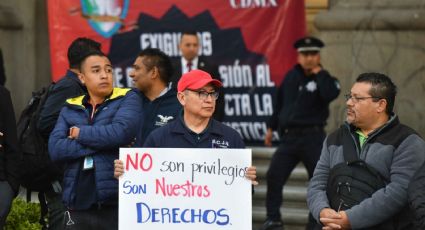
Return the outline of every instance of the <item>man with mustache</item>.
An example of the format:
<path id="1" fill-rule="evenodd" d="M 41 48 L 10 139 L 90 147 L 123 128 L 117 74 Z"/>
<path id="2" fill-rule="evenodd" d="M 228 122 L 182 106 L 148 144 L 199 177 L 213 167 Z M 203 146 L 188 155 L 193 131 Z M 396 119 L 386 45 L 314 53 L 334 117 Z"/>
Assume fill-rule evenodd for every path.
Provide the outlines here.
<path id="1" fill-rule="evenodd" d="M 388 76 L 378 73 L 364 73 L 359 76 L 346 97 L 347 117 L 345 124 L 328 136 L 323 145 L 321 156 L 309 185 L 307 199 L 309 208 L 316 220 L 321 223 L 326 230 L 337 229 L 411 229 L 411 222 L 403 215 L 409 212 L 402 211 L 407 205 L 407 187 L 411 178 L 424 161 L 425 142 L 414 130 L 400 123 L 398 118 L 393 111 L 396 93 L 396 87 Z M 385 182 L 385 186 L 377 189 L 371 196 L 350 207 L 346 206 L 348 197 L 345 201 L 341 199 L 339 207 L 331 208 L 331 198 L 327 193 L 327 187 L 332 170 L 338 164 L 347 164 L 348 160 L 344 156 L 344 152 L 349 150 L 347 143 L 352 144 L 357 157 L 380 174 Z M 360 179 L 364 178 L 351 178 L 351 180 Z M 345 188 L 331 188 L 333 190 Z"/>
<path id="2" fill-rule="evenodd" d="M 296 41 L 294 45 L 298 53 L 298 64 L 287 73 L 276 94 L 275 103 L 272 116 L 267 124 L 268 129 L 265 138 L 265 146 L 272 146 L 273 130 L 278 130 L 280 137 L 280 143 L 270 162 L 270 164 L 267 174 L 267 191 L 266 200 L 267 218 L 260 230 L 278 230 L 283 229 L 283 224 L 281 219 L 280 208 L 283 200 L 282 193 L 283 187 L 294 168 L 301 161 L 307 169 L 309 178 L 311 178 L 316 164 L 319 158 L 322 145 L 325 136 L 324 127 L 329 114 L 329 103 L 336 98 L 340 92 L 338 80 L 330 75 L 321 65 L 320 60 L 320 50 L 324 45 L 322 41 L 313 37 L 305 37 Z M 309 224 L 306 229 L 312 229 L 316 223 L 310 215 Z"/>

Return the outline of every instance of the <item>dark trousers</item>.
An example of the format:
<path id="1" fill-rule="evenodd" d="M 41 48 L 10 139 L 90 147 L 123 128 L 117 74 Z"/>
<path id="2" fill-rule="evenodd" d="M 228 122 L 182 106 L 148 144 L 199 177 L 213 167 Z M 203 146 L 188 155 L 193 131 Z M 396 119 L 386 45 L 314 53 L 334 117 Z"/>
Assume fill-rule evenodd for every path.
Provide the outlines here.
<path id="1" fill-rule="evenodd" d="M 118 230 L 118 206 L 104 206 L 100 208 L 94 208 L 87 210 L 70 210 L 65 212 L 64 221 L 65 219 L 64 226 L 64 230 L 91 230 L 95 229 L 110 230 Z"/>
<path id="2" fill-rule="evenodd" d="M 12 202 L 15 196 L 15 194 L 13 190 L 7 181 L 0 181 L 0 230 L 1 228 L 2 230 L 5 225 L 7 216 L 8 215 L 11 208 Z"/>
<path id="3" fill-rule="evenodd" d="M 64 205 L 62 201 L 62 193 L 58 193 L 51 191 L 45 193 L 45 198 L 48 210 L 48 228 L 46 229 L 53 230 L 61 230 L 63 229 L 64 217 L 64 212 L 66 211 L 66 207 Z"/>
<path id="4" fill-rule="evenodd" d="M 284 130 L 284 133 L 281 138 L 281 141 L 271 160 L 267 175 L 267 193 L 266 200 L 267 218 L 271 220 L 281 220 L 280 208 L 283 200 L 282 190 L 291 173 L 299 162 L 303 163 L 307 170 L 309 179 L 312 177 L 316 164 L 320 157 L 322 145 L 325 137 L 325 133 L 322 128 L 313 128 L 291 129 Z M 314 226 L 315 222 L 310 214 L 308 226 Z"/>

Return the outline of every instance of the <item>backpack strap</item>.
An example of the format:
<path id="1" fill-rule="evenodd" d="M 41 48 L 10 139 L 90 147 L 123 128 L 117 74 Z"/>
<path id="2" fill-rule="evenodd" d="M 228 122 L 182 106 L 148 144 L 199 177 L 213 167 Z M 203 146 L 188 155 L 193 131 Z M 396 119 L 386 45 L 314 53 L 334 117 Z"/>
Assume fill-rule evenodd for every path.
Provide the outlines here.
<path id="1" fill-rule="evenodd" d="M 348 163 L 356 161 L 360 160 L 359 159 L 356 149 L 355 143 L 349 131 L 345 130 L 344 129 L 343 136 L 343 152 L 345 161 Z"/>

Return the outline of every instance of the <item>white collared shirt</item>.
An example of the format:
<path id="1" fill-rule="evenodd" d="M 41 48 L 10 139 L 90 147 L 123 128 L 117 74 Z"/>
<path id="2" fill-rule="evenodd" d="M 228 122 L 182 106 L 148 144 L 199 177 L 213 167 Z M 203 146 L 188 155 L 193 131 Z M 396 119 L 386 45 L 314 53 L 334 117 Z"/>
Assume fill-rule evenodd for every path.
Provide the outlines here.
<path id="1" fill-rule="evenodd" d="M 188 72 L 188 68 L 187 65 L 188 61 L 183 57 L 181 57 L 182 73 L 183 74 L 187 73 Z M 198 57 L 195 57 L 192 61 L 192 65 L 191 69 L 194 70 L 194 69 L 198 69 Z"/>

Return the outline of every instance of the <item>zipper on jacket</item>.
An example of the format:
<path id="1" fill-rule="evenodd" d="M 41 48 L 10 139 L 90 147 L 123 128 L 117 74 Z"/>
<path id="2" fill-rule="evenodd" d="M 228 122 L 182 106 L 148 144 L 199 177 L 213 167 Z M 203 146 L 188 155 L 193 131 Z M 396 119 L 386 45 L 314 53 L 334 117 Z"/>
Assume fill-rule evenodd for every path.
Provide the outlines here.
<path id="1" fill-rule="evenodd" d="M 90 119 L 90 123 L 92 123 L 95 113 L 96 113 L 97 105 L 93 105 L 95 106 L 92 105 L 92 111 L 91 112 Z"/>
<path id="2" fill-rule="evenodd" d="M 360 152 L 359 149 L 358 143 L 356 140 L 351 131 L 350 127 L 351 126 L 346 124 L 346 125 L 351 136 L 355 142 L 356 150 L 359 155 L 359 159 L 363 159 L 361 158 L 361 154 L 366 150 L 364 150 L 369 141 L 373 138 L 379 134 L 388 126 L 392 124 L 397 117 L 396 115 L 392 115 L 394 116 L 390 116 L 388 121 L 382 126 L 377 130 L 372 132 L 372 135 L 368 136 L 363 145 L 363 148 L 360 148 Z M 365 160 L 367 156 L 365 154 L 364 159 Z"/>

